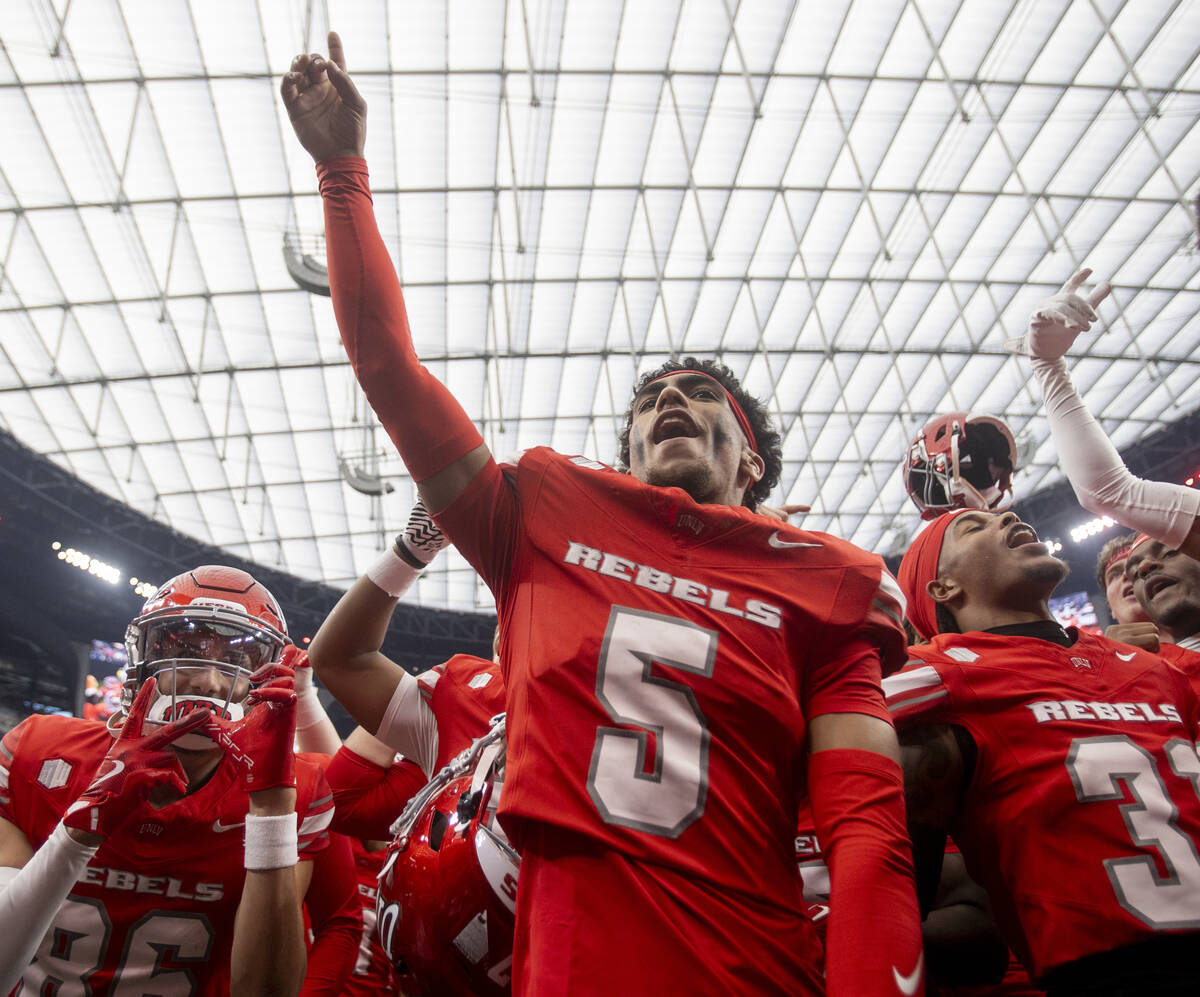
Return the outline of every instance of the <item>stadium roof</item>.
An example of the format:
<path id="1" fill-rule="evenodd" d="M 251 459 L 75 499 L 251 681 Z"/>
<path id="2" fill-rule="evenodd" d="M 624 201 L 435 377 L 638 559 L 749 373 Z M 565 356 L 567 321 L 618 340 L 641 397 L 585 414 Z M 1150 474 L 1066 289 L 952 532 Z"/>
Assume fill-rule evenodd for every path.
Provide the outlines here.
<path id="1" fill-rule="evenodd" d="M 14 0 L 0 25 L 0 422 L 20 440 L 105 492 L 183 532 L 257 562 L 342 586 L 362 572 L 407 516 L 412 483 L 363 402 L 338 340 L 329 300 L 297 286 L 320 281 L 322 219 L 312 164 L 294 140 L 277 96 L 278 80 L 295 51 L 321 50 L 330 23 L 342 33 L 351 69 L 370 106 L 368 154 L 380 224 L 403 278 L 419 351 L 467 407 L 498 456 L 540 443 L 610 461 L 633 376 L 675 353 L 718 354 L 764 398 L 784 428 L 785 472 L 775 500 L 812 504 L 803 522 L 887 554 L 909 538 L 918 523 L 897 474 L 906 443 L 932 412 L 969 408 L 1005 414 L 1024 445 L 1019 495 L 1061 480 L 1026 365 L 1002 351 L 1033 307 L 1084 262 L 1116 285 L 1100 330 L 1082 338 L 1074 375 L 1117 445 L 1124 447 L 1200 406 L 1200 266 L 1191 206 L 1200 173 L 1200 2 L 808 0 L 307 2 L 276 0 Z M 489 608 L 490 598 L 454 553 L 423 578 L 412 599 L 439 608 Z"/>

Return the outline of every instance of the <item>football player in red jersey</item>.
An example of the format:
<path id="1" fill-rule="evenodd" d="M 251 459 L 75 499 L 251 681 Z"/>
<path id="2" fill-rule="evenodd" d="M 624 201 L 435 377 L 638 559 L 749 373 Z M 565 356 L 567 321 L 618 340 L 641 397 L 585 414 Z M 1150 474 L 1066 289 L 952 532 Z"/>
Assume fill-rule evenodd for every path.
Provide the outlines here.
<path id="1" fill-rule="evenodd" d="M 504 711 L 504 683 L 496 662 L 461 654 L 414 677 L 379 651 L 398 597 L 412 585 L 419 573 L 449 542 L 419 502 L 395 544 L 342 598 L 314 637 L 309 657 L 323 682 L 362 725 L 351 733 L 327 770 L 338 811 L 334 828 L 362 838 L 391 838 L 390 828 L 431 776 L 490 729 L 493 718 Z M 404 923 L 397 928 L 394 913 L 388 924 L 388 952 L 432 993 L 455 992 L 477 980 L 499 991 L 505 987 L 511 962 L 511 932 L 491 921 L 480 933 L 489 944 L 463 943 L 458 936 L 474 919 L 490 886 L 472 839 L 464 838 L 468 822 L 473 837 L 477 821 L 467 822 L 440 847 L 431 849 L 417 835 L 403 848 L 395 847 L 384 886 L 404 894 Z M 381 897 L 382 907 L 396 906 L 390 895 Z M 435 808 L 431 806 L 421 815 L 432 820 Z M 409 873 L 420 885 L 409 889 Z M 408 943 L 420 939 L 420 950 Z"/>
<path id="2" fill-rule="evenodd" d="M 275 599 L 246 572 L 207 565 L 174 578 L 153 595 L 127 631 L 130 668 L 123 721 L 115 741 L 103 725 L 57 716 L 30 716 L 5 736 L 0 756 L 0 990 L 19 982 L 30 992 L 240 994 L 296 994 L 305 971 L 300 906 L 312 870 L 308 860 L 325 847 L 333 799 L 318 769 L 293 757 L 295 703 L 290 669 L 278 663 L 287 634 Z"/>
<path id="3" fill-rule="evenodd" d="M 719 363 L 670 363 L 641 379 L 627 417 L 628 475 L 539 447 L 502 470 L 459 404 L 416 359 L 398 281 L 372 215 L 363 151 L 366 106 L 347 73 L 339 37 L 330 33 L 330 59 L 299 55 L 282 81 L 282 95 L 297 136 L 319 165 L 334 312 L 356 375 L 439 523 L 497 596 L 507 708 L 508 762 L 499 818 L 522 855 L 513 986 L 518 994 L 805 993 L 914 995 L 922 990 L 922 963 L 896 743 L 878 680 L 904 659 L 900 599 L 880 559 L 828 535 L 805 532 L 753 512 L 779 476 L 779 441 L 763 409 Z M 804 912 L 793 852 L 799 800 L 807 790 L 831 869 L 832 903 L 824 984 L 816 971 L 818 943 Z"/>
<path id="4" fill-rule="evenodd" d="M 1200 697 L 1200 562 L 1142 534 L 1132 544 L 1125 566 L 1126 577 L 1132 582 L 1135 596 L 1148 615 L 1151 622 L 1174 636 L 1175 643 L 1163 642 L 1156 652 L 1185 673 Z"/>
<path id="5" fill-rule="evenodd" d="M 1200 983 L 1194 948 L 1200 940 L 1200 759 L 1197 755 L 1196 696 L 1183 676 L 1153 654 L 1086 633 L 1065 630 L 1052 618 L 1046 601 L 1067 570 L 1015 514 L 961 510 L 936 519 L 915 540 L 899 569 L 911 621 L 931 642 L 911 648 L 908 666 L 884 682 L 904 747 L 909 817 L 923 893 L 927 896 L 925 870 L 938 867 L 945 832 L 952 833 L 973 878 L 986 889 L 1002 932 L 1033 978 L 1055 995 L 1194 995 Z"/>

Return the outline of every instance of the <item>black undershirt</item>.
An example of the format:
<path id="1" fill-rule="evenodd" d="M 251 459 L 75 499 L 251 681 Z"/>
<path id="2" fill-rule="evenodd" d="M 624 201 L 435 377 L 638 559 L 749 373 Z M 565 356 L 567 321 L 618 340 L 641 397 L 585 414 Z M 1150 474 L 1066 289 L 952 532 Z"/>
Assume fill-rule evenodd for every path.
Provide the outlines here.
<path id="1" fill-rule="evenodd" d="M 1026 637 L 1044 640 L 1066 647 L 1072 647 L 1078 638 L 1078 631 L 1065 629 L 1055 620 L 1040 620 L 1027 623 L 1012 624 L 989 629 L 982 632 L 1003 637 Z"/>

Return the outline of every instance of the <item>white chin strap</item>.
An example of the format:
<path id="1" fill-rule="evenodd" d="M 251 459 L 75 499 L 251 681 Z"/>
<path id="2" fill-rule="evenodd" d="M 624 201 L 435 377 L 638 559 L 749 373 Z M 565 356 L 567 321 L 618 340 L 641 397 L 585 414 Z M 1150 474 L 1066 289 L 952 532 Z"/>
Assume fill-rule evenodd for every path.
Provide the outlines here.
<path id="1" fill-rule="evenodd" d="M 210 712 L 216 716 L 235 723 L 244 717 L 243 704 L 228 702 L 224 699 L 193 694 L 173 697 L 169 694 L 158 694 L 148 711 L 146 721 L 148 725 L 164 725 L 200 709 Z M 194 731 L 183 735 L 171 743 L 175 746 L 184 749 L 203 750 L 214 748 L 215 743 L 207 734 Z"/>

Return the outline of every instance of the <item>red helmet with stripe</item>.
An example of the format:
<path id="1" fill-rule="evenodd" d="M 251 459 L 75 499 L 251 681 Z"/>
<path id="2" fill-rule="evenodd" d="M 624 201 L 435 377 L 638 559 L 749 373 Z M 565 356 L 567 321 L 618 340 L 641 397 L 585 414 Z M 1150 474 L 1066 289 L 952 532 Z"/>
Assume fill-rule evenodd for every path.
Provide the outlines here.
<path id="1" fill-rule="evenodd" d="M 261 666 L 278 660 L 288 640 L 284 616 L 274 596 L 247 572 L 226 566 L 206 565 L 183 573 L 169 580 L 147 600 L 138 616 L 127 627 L 125 638 L 130 670 L 122 691 L 122 705 L 127 711 L 143 681 L 154 675 L 157 679 L 157 694 L 146 719 L 151 723 L 165 723 L 196 708 L 206 708 L 230 720 L 243 716 L 242 703 L 250 689 L 249 676 Z M 176 742 L 180 747 L 205 748 L 213 744 L 204 734 L 192 733 Z"/>

